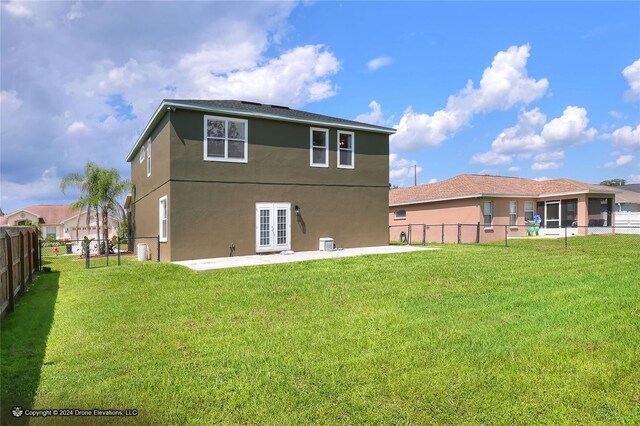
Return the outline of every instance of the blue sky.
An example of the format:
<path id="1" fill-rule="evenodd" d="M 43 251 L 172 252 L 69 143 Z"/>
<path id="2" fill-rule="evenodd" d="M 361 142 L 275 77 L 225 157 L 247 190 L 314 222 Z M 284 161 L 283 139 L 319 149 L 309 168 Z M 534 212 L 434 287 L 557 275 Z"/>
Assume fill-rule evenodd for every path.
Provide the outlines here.
<path id="1" fill-rule="evenodd" d="M 58 188 L 61 176 L 80 170 L 88 160 L 119 169 L 124 177 L 130 176 L 125 156 L 162 98 L 246 99 L 287 105 L 300 109 L 398 128 L 391 140 L 390 183 L 412 185 L 414 164 L 418 166 L 418 183 L 438 181 L 463 173 L 485 173 L 543 179 L 561 177 L 596 183 L 613 177 L 640 183 L 640 2 L 305 2 L 301 3 L 151 2 L 1 2 L 1 149 L 0 206 L 6 213 L 30 204 L 71 202 L 76 194 L 61 195 Z"/>

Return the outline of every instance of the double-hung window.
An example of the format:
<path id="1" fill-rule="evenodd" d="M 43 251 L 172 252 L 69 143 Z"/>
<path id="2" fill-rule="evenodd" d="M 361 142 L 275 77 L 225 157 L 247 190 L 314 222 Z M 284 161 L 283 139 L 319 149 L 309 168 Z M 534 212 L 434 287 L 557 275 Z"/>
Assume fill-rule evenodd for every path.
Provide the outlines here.
<path id="1" fill-rule="evenodd" d="M 524 218 L 525 222 L 531 222 L 533 221 L 534 213 L 534 202 L 532 201 L 525 201 L 524 204 Z"/>
<path id="2" fill-rule="evenodd" d="M 516 226 L 517 222 L 517 201 L 510 201 L 509 208 L 509 224 L 512 226 Z"/>
<path id="3" fill-rule="evenodd" d="M 248 124 L 247 120 L 210 116 L 204 116 L 204 160 L 209 161 L 235 162 L 246 163 L 248 156 Z"/>
<path id="4" fill-rule="evenodd" d="M 487 227 L 491 227 L 492 223 L 492 219 L 493 203 L 492 201 L 485 201 L 484 204 L 483 208 L 484 222 L 484 226 Z"/>
<path id="5" fill-rule="evenodd" d="M 338 131 L 338 147 L 337 151 L 338 157 L 337 168 L 344 168 L 353 169 L 355 157 L 354 158 L 355 148 L 354 132 Z"/>
<path id="6" fill-rule="evenodd" d="M 139 156 L 139 163 L 145 162 L 144 161 L 146 157 L 145 150 L 145 145 L 144 143 L 140 149 Z"/>
<path id="7" fill-rule="evenodd" d="M 164 196 L 159 199 L 159 238 L 160 242 L 167 242 L 167 238 L 168 234 L 167 229 L 167 196 Z"/>
<path id="8" fill-rule="evenodd" d="M 148 178 L 151 174 L 151 139 L 149 138 L 146 144 L 147 161 L 146 165 L 147 173 Z"/>
<path id="9" fill-rule="evenodd" d="M 315 167 L 328 167 L 329 132 L 327 129 L 311 128 L 310 133 L 310 166 Z"/>

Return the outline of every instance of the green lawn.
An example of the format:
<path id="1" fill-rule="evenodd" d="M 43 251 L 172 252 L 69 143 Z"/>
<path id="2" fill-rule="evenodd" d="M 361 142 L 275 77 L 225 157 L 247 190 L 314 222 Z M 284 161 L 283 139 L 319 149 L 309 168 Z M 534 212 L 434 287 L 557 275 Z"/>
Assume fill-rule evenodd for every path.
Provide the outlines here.
<path id="1" fill-rule="evenodd" d="M 268 424 L 315 423 L 449 424 L 472 423 L 507 424 L 640 424 L 640 239 L 637 235 L 574 238 L 566 251 L 561 240 L 510 240 L 510 246 L 445 246 L 442 250 L 393 255 L 368 256 L 197 273 L 172 265 L 124 259 L 123 265 L 84 270 L 76 255 L 48 259 L 54 272 L 42 275 L 14 312 L 2 322 L 1 341 L 2 418 L 7 419 L 14 403 L 29 408 L 138 408 L 138 424 Z M 119 421 L 127 419 L 57 418 L 58 422 Z M 33 424 L 50 423 L 50 419 L 32 419 Z"/>

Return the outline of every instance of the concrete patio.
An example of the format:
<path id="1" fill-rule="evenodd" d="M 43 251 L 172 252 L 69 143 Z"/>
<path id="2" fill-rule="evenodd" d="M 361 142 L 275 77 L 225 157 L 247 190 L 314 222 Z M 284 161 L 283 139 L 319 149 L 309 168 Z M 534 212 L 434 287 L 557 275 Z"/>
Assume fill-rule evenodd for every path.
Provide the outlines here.
<path id="1" fill-rule="evenodd" d="M 274 264 L 298 262 L 314 260 L 339 258 L 373 254 L 392 254 L 431 250 L 438 250 L 440 248 L 416 246 L 405 246 L 395 245 L 393 246 L 382 246 L 374 247 L 352 248 L 330 251 L 320 251 L 290 252 L 290 254 L 284 254 L 276 253 L 272 254 L 240 256 L 180 261 L 179 260 L 172 263 L 184 266 L 196 271 L 203 271 L 236 267 L 255 266 Z"/>

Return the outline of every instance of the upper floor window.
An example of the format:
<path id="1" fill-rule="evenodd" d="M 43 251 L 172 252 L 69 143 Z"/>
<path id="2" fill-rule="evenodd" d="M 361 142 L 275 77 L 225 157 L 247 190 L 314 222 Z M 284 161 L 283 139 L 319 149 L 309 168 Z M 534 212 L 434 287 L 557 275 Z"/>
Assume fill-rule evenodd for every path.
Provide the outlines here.
<path id="1" fill-rule="evenodd" d="M 534 213 L 534 202 L 532 201 L 525 201 L 524 204 L 524 220 L 527 222 L 531 222 L 533 221 Z"/>
<path id="2" fill-rule="evenodd" d="M 148 178 L 151 174 L 151 139 L 149 138 L 146 144 L 147 162 L 146 166 L 147 174 Z"/>
<path id="3" fill-rule="evenodd" d="M 484 226 L 487 227 L 491 227 L 492 223 L 492 217 L 493 205 L 492 201 L 485 201 L 484 204 L 483 210 L 484 222 Z"/>
<path id="4" fill-rule="evenodd" d="M 226 118 L 222 117 L 204 116 L 204 160 L 211 161 L 236 162 L 247 163 L 248 139 L 248 124 L 247 120 Z"/>
<path id="5" fill-rule="evenodd" d="M 509 215 L 510 213 L 509 219 L 509 223 L 511 226 L 515 226 L 517 222 L 517 201 L 510 201 L 509 209 Z"/>
<path id="6" fill-rule="evenodd" d="M 140 149 L 139 156 L 139 163 L 142 163 L 145 159 L 146 158 L 145 151 L 145 144 L 143 144 Z"/>
<path id="7" fill-rule="evenodd" d="M 354 132 L 338 131 L 338 161 L 337 168 L 347 168 L 354 169 L 354 155 L 355 149 Z"/>
<path id="8" fill-rule="evenodd" d="M 406 210 L 396 210 L 394 214 L 394 219 L 397 220 L 406 219 Z"/>
<path id="9" fill-rule="evenodd" d="M 328 167 L 329 132 L 327 129 L 311 128 L 310 145 L 310 166 L 317 167 Z"/>

